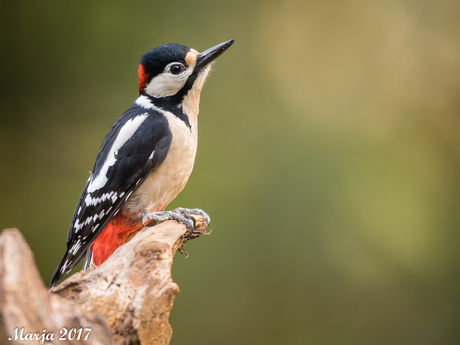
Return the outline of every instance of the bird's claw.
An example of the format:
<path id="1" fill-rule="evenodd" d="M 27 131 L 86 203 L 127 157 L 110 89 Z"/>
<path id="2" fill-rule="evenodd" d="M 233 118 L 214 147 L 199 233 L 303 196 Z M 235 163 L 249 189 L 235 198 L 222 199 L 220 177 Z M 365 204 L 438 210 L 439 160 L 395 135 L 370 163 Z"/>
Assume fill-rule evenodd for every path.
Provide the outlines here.
<path id="1" fill-rule="evenodd" d="M 204 211 L 201 209 L 196 208 L 192 209 L 191 209 L 179 207 L 173 210 L 173 212 L 180 213 L 180 214 L 197 215 L 203 217 L 204 219 L 207 223 L 207 225 L 209 225 L 211 220 L 209 215 Z"/>
<path id="2" fill-rule="evenodd" d="M 200 209 L 196 209 L 176 208 L 175 210 L 169 211 L 153 212 L 145 214 L 142 221 L 144 228 L 147 220 L 154 220 L 157 222 L 162 222 L 168 220 L 176 220 L 184 224 L 188 230 L 187 237 L 191 236 L 196 225 L 196 221 L 193 215 L 198 215 L 203 217 L 209 226 L 210 221 L 210 217 L 207 213 Z"/>

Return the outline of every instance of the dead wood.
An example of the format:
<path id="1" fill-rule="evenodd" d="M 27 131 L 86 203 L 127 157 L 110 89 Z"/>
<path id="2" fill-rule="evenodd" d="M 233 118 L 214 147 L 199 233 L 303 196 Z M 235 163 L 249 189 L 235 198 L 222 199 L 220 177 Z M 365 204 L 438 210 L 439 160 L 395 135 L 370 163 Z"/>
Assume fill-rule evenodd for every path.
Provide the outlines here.
<path id="1" fill-rule="evenodd" d="M 172 330 L 168 320 L 174 299 L 179 292 L 179 286 L 171 280 L 171 268 L 174 254 L 188 240 L 183 238 L 187 231 L 184 225 L 175 221 L 168 221 L 152 227 L 144 228 L 129 242 L 120 248 L 101 266 L 76 273 L 51 290 L 47 290 L 42 281 L 35 264 L 33 254 L 18 230 L 14 229 L 4 230 L 0 237 L 0 344 L 40 344 L 40 339 L 32 340 L 7 340 L 24 327 L 23 336 L 30 332 L 35 332 L 44 338 L 44 334 L 54 334 L 55 340 L 48 343 L 57 344 L 129 344 L 137 337 L 141 345 L 169 344 L 172 334 Z M 86 340 L 83 339 L 89 331 L 82 331 L 79 340 L 73 339 L 57 340 L 65 328 L 68 332 L 73 328 L 77 330 L 92 329 Z M 197 217 L 196 227 L 191 239 L 206 234 L 207 223 Z"/>

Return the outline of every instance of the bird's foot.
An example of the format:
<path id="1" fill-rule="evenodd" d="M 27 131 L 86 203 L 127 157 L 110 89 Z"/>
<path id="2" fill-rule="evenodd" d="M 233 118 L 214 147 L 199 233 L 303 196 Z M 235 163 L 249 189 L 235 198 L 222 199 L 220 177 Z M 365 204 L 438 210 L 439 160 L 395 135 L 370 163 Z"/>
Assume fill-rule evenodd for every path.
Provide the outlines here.
<path id="1" fill-rule="evenodd" d="M 168 220 L 175 220 L 181 222 L 185 225 L 188 230 L 187 237 L 191 236 L 195 227 L 196 223 L 195 219 L 192 215 L 198 215 L 203 217 L 208 225 L 210 222 L 210 218 L 208 214 L 200 209 L 196 209 L 176 208 L 175 210 L 169 211 L 153 212 L 145 214 L 142 220 L 142 223 L 145 228 L 146 221 L 150 220 L 154 220 L 158 223 Z"/>
<path id="2" fill-rule="evenodd" d="M 200 216 L 203 217 L 207 224 L 208 225 L 209 225 L 211 220 L 209 215 L 204 211 L 201 209 L 196 208 L 192 209 L 191 209 L 179 207 L 175 209 L 172 211 L 181 214 L 188 215 L 186 216 L 191 217 L 194 215 Z"/>

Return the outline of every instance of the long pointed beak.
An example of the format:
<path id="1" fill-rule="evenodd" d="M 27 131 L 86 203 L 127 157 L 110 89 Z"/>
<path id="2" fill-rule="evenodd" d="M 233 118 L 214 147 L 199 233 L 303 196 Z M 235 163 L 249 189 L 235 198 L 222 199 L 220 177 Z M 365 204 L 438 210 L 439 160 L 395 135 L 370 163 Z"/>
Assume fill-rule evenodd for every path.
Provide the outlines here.
<path id="1" fill-rule="evenodd" d="M 232 38 L 231 40 L 221 43 L 197 55 L 197 67 L 199 68 L 203 68 L 205 67 L 213 61 L 223 53 L 235 42 Z"/>

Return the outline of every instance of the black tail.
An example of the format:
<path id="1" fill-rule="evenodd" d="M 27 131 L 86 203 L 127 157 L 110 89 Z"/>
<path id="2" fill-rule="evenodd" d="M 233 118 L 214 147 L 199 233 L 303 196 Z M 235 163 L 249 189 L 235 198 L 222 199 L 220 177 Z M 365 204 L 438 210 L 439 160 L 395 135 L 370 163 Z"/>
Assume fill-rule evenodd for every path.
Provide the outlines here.
<path id="1" fill-rule="evenodd" d="M 67 251 L 66 251 L 60 262 L 52 276 L 49 288 L 50 288 L 54 287 L 65 273 L 61 273 L 61 270 L 64 264 L 67 259 Z"/>
<path id="2" fill-rule="evenodd" d="M 68 249 L 67 249 L 55 271 L 52 276 L 49 288 L 51 288 L 55 286 L 63 276 L 70 272 L 74 266 L 78 264 L 82 259 L 86 252 L 85 251 L 80 254 L 76 257 L 72 255 L 69 255 L 69 253 Z"/>

